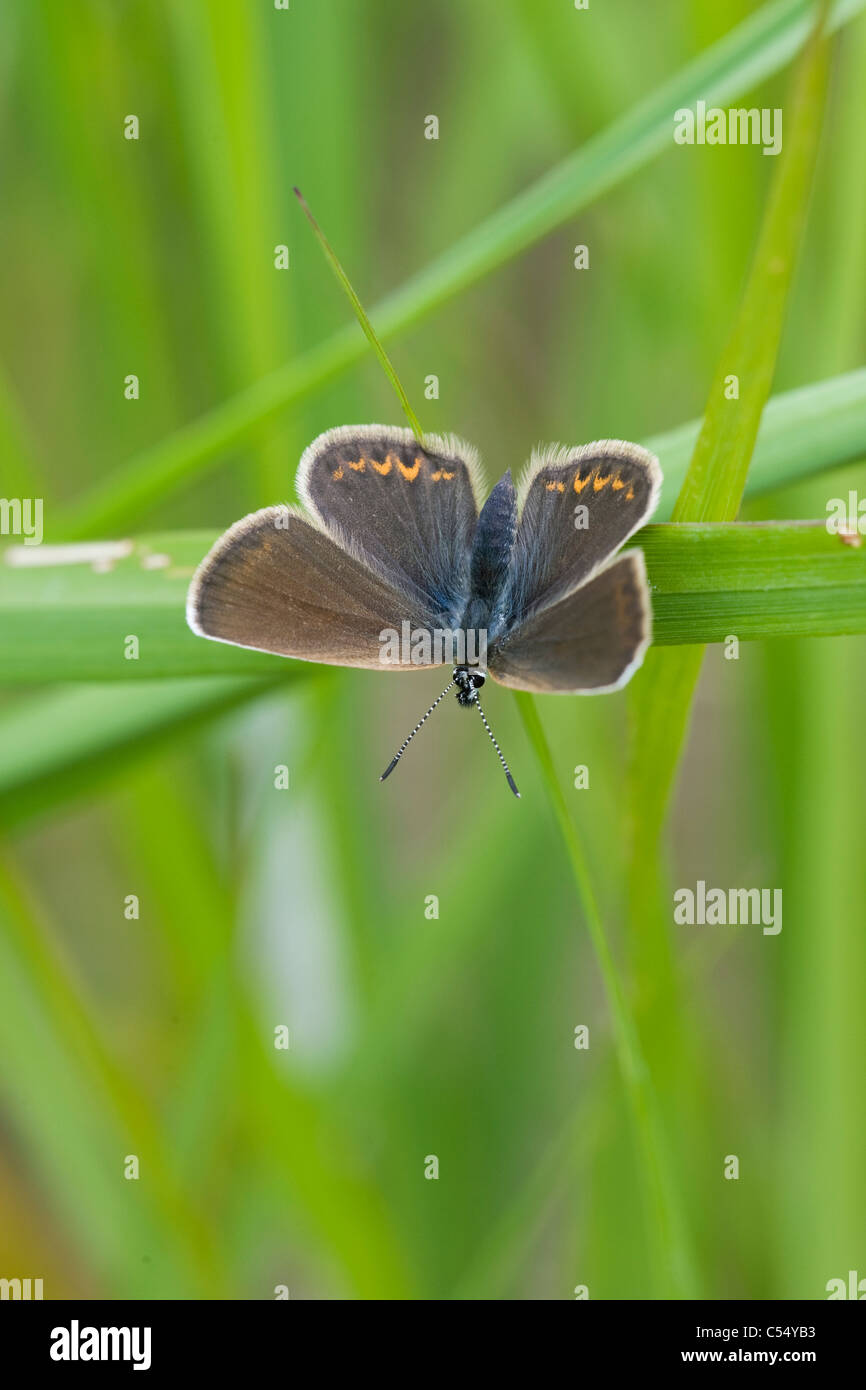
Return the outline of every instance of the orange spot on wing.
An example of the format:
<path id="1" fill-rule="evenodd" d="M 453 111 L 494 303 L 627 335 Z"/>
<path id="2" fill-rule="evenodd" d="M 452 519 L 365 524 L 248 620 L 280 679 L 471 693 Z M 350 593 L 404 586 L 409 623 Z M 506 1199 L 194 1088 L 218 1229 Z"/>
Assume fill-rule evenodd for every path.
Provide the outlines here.
<path id="1" fill-rule="evenodd" d="M 434 472 L 431 476 L 433 481 L 439 481 L 443 479 L 449 481 L 453 479 L 455 475 L 454 472 L 449 472 L 443 469 L 441 469 Z"/>
<path id="2" fill-rule="evenodd" d="M 392 456 L 390 452 L 382 463 L 371 459 L 371 466 L 381 475 L 385 476 L 391 471 L 393 464 Z"/>
<path id="3" fill-rule="evenodd" d="M 593 483 L 594 491 L 598 492 L 603 489 L 611 478 L 611 474 L 603 476 L 597 473 Z"/>
<path id="4" fill-rule="evenodd" d="M 398 460 L 398 467 L 403 477 L 408 481 L 413 481 L 418 475 L 421 465 L 421 459 L 416 457 L 413 466 L 406 465 Z"/>
<path id="5" fill-rule="evenodd" d="M 348 466 L 355 471 L 364 471 L 366 459 L 362 456 L 358 461 L 348 461 Z"/>
<path id="6" fill-rule="evenodd" d="M 551 481 L 546 484 L 546 491 L 557 491 L 561 493 L 564 492 L 564 483 L 556 481 Z"/>
<path id="7" fill-rule="evenodd" d="M 338 468 L 334 470 L 332 475 L 335 480 L 342 480 L 344 475 L 342 467 L 338 467 Z"/>
<path id="8" fill-rule="evenodd" d="M 573 485 L 575 493 L 579 494 L 590 481 L 591 473 L 588 473 L 585 477 L 581 478 L 578 472 L 575 476 Z"/>
<path id="9" fill-rule="evenodd" d="M 626 494 L 626 500 L 630 501 L 634 499 L 634 492 L 632 487 L 630 487 Z"/>
<path id="10" fill-rule="evenodd" d="M 612 485 L 612 490 L 619 490 L 625 487 L 625 484 L 622 479 L 618 474 L 614 479 Z"/>

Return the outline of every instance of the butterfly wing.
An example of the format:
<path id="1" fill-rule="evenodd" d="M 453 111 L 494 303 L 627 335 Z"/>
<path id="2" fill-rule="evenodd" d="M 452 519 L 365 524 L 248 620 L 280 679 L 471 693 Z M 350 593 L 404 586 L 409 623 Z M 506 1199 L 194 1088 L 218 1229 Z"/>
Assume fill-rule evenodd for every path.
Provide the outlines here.
<path id="1" fill-rule="evenodd" d="M 643 553 L 632 549 L 593 575 L 589 580 L 563 598 L 537 610 L 492 649 L 489 662 L 490 675 L 503 685 L 530 692 L 569 694 L 606 692 L 621 687 L 640 664 L 651 639 L 651 614 Z"/>
<path id="2" fill-rule="evenodd" d="M 610 559 L 630 535 L 644 523 L 657 505 L 662 478 L 657 458 L 639 446 L 621 441 L 600 441 L 573 450 L 555 446 L 534 455 L 520 490 L 522 503 L 511 565 L 510 619 L 513 623 L 569 594 Z"/>
<path id="3" fill-rule="evenodd" d="M 351 426 L 334 429 L 318 437 L 304 453 L 298 470 L 297 491 L 311 513 L 342 547 L 397 588 L 419 592 L 446 626 L 454 626 L 462 616 L 469 591 L 469 555 L 477 521 L 480 472 L 475 451 L 455 439 L 426 436 L 423 448 L 409 430 L 377 426 Z"/>
<path id="4" fill-rule="evenodd" d="M 241 519 L 222 536 L 200 565 L 191 583 L 187 603 L 187 620 L 194 633 L 220 641 L 303 660 L 374 669 L 417 669 L 440 662 L 415 661 L 383 660 L 382 632 L 388 628 L 400 634 L 404 620 L 415 630 L 436 627 L 436 617 L 419 591 L 408 588 L 401 590 L 371 570 L 293 508 L 273 506 Z"/>

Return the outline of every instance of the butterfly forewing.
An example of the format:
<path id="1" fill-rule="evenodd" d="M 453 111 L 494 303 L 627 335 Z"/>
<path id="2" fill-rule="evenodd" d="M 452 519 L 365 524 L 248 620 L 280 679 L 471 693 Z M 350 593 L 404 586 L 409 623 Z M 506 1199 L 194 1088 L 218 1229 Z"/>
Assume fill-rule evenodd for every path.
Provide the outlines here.
<path id="1" fill-rule="evenodd" d="M 305 452 L 298 471 L 297 491 L 309 509 L 338 542 L 400 589 L 407 586 L 422 593 L 435 614 L 450 626 L 458 621 L 468 597 L 470 549 L 478 517 L 477 481 L 479 469 L 474 451 L 458 441 L 428 435 L 421 446 L 410 431 L 380 426 L 351 426 L 331 430 L 314 441 Z"/>
<path id="2" fill-rule="evenodd" d="M 521 490 L 522 504 L 512 559 L 510 609 L 513 621 L 559 600 L 585 582 L 645 522 L 657 504 L 662 476 L 656 457 L 636 445 L 620 441 L 601 441 L 575 449 L 551 448 L 533 456 Z"/>
<path id="3" fill-rule="evenodd" d="M 399 629 L 406 620 L 414 630 L 435 627 L 435 616 L 422 593 L 413 587 L 396 588 L 289 507 L 270 507 L 242 519 L 225 533 L 199 567 L 188 594 L 187 616 L 190 627 L 200 635 L 246 647 L 304 660 L 375 669 L 418 669 L 437 662 L 383 660 L 382 632 Z"/>

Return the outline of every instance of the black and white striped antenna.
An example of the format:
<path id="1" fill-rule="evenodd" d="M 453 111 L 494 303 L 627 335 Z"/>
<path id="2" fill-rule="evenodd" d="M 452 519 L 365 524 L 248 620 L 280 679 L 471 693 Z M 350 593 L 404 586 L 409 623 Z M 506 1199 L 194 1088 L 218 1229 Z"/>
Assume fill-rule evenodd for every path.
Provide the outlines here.
<path id="1" fill-rule="evenodd" d="M 396 766 L 411 741 L 438 705 L 455 683 L 455 678 L 452 679 L 426 712 L 422 718 L 401 745 L 388 767 L 380 777 L 380 781 L 384 781 L 389 776 Z"/>
<path id="2" fill-rule="evenodd" d="M 516 798 L 520 798 L 520 794 L 504 757 L 481 706 L 476 689 L 469 687 L 464 683 L 457 680 L 460 667 L 453 678 L 429 708 L 404 741 L 380 778 L 382 782 L 392 773 L 409 744 L 429 717 L 455 684 L 461 684 L 461 694 L 458 698 L 463 705 L 473 704 L 477 708 L 485 729 L 493 745 L 506 776 L 509 786 Z"/>
<path id="3" fill-rule="evenodd" d="M 515 783 L 506 761 L 484 713 L 476 692 L 473 702 L 478 710 L 485 728 L 492 742 L 504 771 L 509 785 L 515 797 L 520 798 L 520 793 Z"/>

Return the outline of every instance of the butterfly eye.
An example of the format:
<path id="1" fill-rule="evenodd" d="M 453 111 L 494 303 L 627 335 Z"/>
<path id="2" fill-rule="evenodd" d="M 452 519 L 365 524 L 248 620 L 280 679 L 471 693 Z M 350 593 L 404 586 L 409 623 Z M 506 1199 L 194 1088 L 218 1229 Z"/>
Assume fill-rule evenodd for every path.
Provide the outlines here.
<path id="1" fill-rule="evenodd" d="M 485 682 L 485 676 L 479 673 L 471 675 L 471 681 L 472 687 L 477 689 L 482 687 Z"/>

